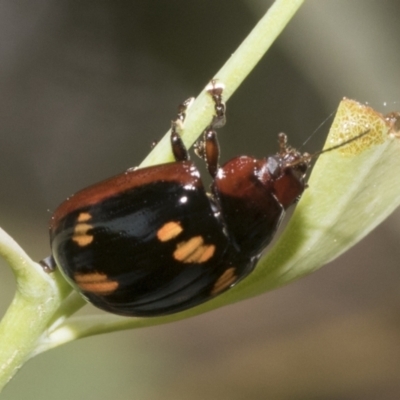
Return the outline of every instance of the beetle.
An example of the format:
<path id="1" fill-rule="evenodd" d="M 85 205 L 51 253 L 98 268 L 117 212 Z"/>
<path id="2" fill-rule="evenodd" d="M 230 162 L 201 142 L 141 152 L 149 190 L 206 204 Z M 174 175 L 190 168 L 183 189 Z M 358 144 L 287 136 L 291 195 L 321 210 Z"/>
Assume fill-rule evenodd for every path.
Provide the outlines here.
<path id="1" fill-rule="evenodd" d="M 223 86 L 212 80 L 208 90 L 214 102 L 215 114 L 195 152 L 205 161 L 212 180 L 209 194 L 205 189 L 198 170 L 191 160 L 178 132 L 184 121 L 189 101 L 182 104 L 171 130 L 171 146 L 175 162 L 135 170 L 130 169 L 116 176 L 82 190 L 66 200 L 55 210 L 50 223 L 50 240 L 53 260 L 67 280 L 88 301 L 100 309 L 120 315 L 153 317 L 175 313 L 198 305 L 213 298 L 227 290 L 251 273 L 263 251 L 272 239 L 288 207 L 297 201 L 306 187 L 305 178 L 310 158 L 307 153 L 302 154 L 288 145 L 286 135 L 279 134 L 279 153 L 259 160 L 248 156 L 235 157 L 222 166 L 218 166 L 219 150 L 216 129 L 225 123 L 225 105 L 222 98 Z"/>

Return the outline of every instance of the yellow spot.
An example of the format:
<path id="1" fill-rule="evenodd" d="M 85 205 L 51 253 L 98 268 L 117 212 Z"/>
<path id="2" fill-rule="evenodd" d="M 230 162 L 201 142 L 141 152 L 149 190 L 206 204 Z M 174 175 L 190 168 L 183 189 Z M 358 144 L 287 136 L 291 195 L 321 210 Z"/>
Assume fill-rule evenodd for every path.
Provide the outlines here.
<path id="1" fill-rule="evenodd" d="M 90 213 L 86 212 L 81 212 L 83 213 L 80 213 L 77 219 L 78 223 L 83 222 L 85 222 L 91 219 L 92 217 Z"/>
<path id="2" fill-rule="evenodd" d="M 94 237 L 93 235 L 89 235 L 88 232 L 90 229 L 94 229 L 92 225 L 85 223 L 93 217 L 88 213 L 80 213 L 77 219 L 77 224 L 74 229 L 72 240 L 80 246 L 83 247 L 88 245 L 93 242 Z"/>
<path id="3" fill-rule="evenodd" d="M 326 144 L 326 148 L 341 144 L 367 131 L 367 134 L 337 149 L 343 155 L 353 155 L 358 154 L 371 147 L 382 143 L 387 139 L 390 128 L 389 122 L 379 113 L 367 106 L 352 100 L 344 98 L 341 102 L 339 106 L 328 137 L 330 141 Z"/>
<path id="4" fill-rule="evenodd" d="M 207 261 L 214 255 L 215 249 L 215 245 L 209 244 L 204 244 L 204 239 L 200 236 L 196 236 L 185 242 L 182 242 L 178 244 L 173 256 L 176 260 L 185 263 L 202 263 Z"/>
<path id="5" fill-rule="evenodd" d="M 119 285 L 117 281 L 109 280 L 106 274 L 95 272 L 86 274 L 82 273 L 78 273 L 74 275 L 74 279 L 76 283 L 83 291 L 92 293 L 98 295 L 108 295 L 112 293 L 117 289 Z"/>
<path id="6" fill-rule="evenodd" d="M 162 242 L 168 241 L 178 236 L 183 230 L 179 222 L 176 222 L 172 221 L 163 225 L 157 232 L 157 238 Z"/>
<path id="7" fill-rule="evenodd" d="M 232 267 L 224 271 L 224 272 L 218 279 L 215 283 L 210 293 L 212 295 L 216 295 L 220 293 L 231 286 L 237 279 L 237 277 L 235 273 L 235 269 L 236 268 Z"/>

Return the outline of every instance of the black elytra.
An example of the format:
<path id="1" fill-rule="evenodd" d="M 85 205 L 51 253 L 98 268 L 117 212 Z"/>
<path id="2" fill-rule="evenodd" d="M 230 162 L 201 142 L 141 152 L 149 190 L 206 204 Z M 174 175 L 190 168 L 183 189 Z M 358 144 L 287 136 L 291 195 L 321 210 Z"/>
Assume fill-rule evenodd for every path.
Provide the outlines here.
<path id="1" fill-rule="evenodd" d="M 197 152 L 205 161 L 213 180 L 210 194 L 205 191 L 198 169 L 191 161 L 177 131 L 184 120 L 187 102 L 180 107 L 178 116 L 172 125 L 171 142 L 175 162 L 135 170 L 131 170 L 82 190 L 62 203 L 53 214 L 50 225 L 52 257 L 68 281 L 88 301 L 103 310 L 124 316 L 159 316 L 178 312 L 198 305 L 213 298 L 233 286 L 253 270 L 262 251 L 270 243 L 287 208 L 295 202 L 305 189 L 305 174 L 309 164 L 309 157 L 288 146 L 284 134 L 279 135 L 280 150 L 276 155 L 261 159 L 245 156 L 235 157 L 222 166 L 218 166 L 219 148 L 215 130 L 225 122 L 225 106 L 222 99 L 223 86 L 213 81 L 208 89 L 215 105 L 215 115 L 206 130 Z"/>

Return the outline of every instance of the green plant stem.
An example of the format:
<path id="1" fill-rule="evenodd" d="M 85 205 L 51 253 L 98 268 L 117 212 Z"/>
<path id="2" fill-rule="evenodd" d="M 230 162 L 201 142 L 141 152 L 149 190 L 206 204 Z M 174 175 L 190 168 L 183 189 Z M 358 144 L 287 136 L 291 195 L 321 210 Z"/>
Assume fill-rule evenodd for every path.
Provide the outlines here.
<path id="1" fill-rule="evenodd" d="M 51 276 L 45 273 L 40 265 L 32 261 L 19 245 L 5 232 L 0 228 L 0 254 L 8 263 L 11 267 L 17 280 L 17 290 L 12 302 L 0 324 L 0 390 L 35 351 L 36 347 L 50 317 L 59 306 L 62 299 L 71 290 L 64 281 L 56 276 Z"/>

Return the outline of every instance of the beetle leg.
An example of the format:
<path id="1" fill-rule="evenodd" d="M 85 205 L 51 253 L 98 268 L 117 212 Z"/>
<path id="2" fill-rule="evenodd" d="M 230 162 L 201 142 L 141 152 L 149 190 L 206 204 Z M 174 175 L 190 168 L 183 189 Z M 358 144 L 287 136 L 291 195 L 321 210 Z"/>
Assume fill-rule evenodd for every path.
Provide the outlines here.
<path id="1" fill-rule="evenodd" d="M 215 114 L 211 123 L 210 126 L 215 129 L 219 128 L 225 125 L 226 119 L 225 113 L 226 109 L 225 104 L 222 99 L 222 94 L 225 86 L 217 81 L 214 78 L 206 89 L 212 98 L 214 104 Z"/>
<path id="2" fill-rule="evenodd" d="M 177 117 L 175 121 L 176 122 L 181 126 L 179 127 L 183 127 L 183 124 L 186 117 L 186 113 L 187 109 L 191 106 L 194 100 L 194 97 L 191 97 L 186 100 L 181 104 L 180 104 L 178 108 L 178 112 Z"/>
<path id="3" fill-rule="evenodd" d="M 170 138 L 172 150 L 175 160 L 176 161 L 184 161 L 189 160 L 189 153 L 181 138 L 181 137 L 177 131 L 177 128 L 176 121 L 172 122 L 171 134 Z"/>
<path id="4" fill-rule="evenodd" d="M 217 136 L 215 129 L 219 128 L 225 125 L 226 121 L 225 111 L 226 107 L 223 101 L 222 96 L 224 85 L 217 82 L 217 80 L 212 80 L 210 84 L 206 89 L 212 98 L 214 105 L 215 113 L 211 122 L 204 132 L 202 140 L 195 144 L 195 153 L 201 158 L 205 160 L 210 175 L 214 178 L 219 167 L 218 163 L 219 157 L 219 146 Z M 172 122 L 171 133 L 171 144 L 174 157 L 176 161 L 184 161 L 189 159 L 189 154 L 178 132 L 183 128 L 183 124 L 186 116 L 186 111 L 193 101 L 193 98 L 189 98 L 179 106 L 176 120 Z"/>
<path id="5" fill-rule="evenodd" d="M 215 178 L 217 171 L 219 167 L 218 160 L 219 162 L 219 154 L 220 150 L 218 141 L 216 131 L 209 127 L 204 133 L 204 139 L 202 147 L 203 147 L 203 159 L 205 160 L 207 168 L 212 178 Z"/>
<path id="6" fill-rule="evenodd" d="M 219 84 L 216 80 L 212 80 L 207 90 L 211 96 L 214 104 L 215 113 L 211 122 L 204 132 L 202 141 L 198 143 L 195 150 L 196 154 L 206 161 L 207 168 L 212 178 L 215 178 L 217 171 L 219 167 L 218 163 L 219 159 L 219 145 L 217 137 L 216 129 L 225 125 L 226 119 L 225 113 L 226 109 L 225 104 L 222 99 L 222 95 L 224 87 L 224 84 Z"/>
<path id="7" fill-rule="evenodd" d="M 181 130 L 183 127 L 184 121 L 186 117 L 186 111 L 190 106 L 194 99 L 193 97 L 186 100 L 181 104 L 179 105 L 178 110 L 177 118 L 171 123 L 171 135 L 170 137 L 172 150 L 174 157 L 176 161 L 185 161 L 189 159 L 189 154 L 177 130 Z"/>

